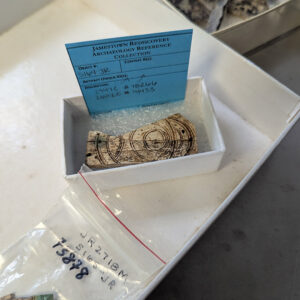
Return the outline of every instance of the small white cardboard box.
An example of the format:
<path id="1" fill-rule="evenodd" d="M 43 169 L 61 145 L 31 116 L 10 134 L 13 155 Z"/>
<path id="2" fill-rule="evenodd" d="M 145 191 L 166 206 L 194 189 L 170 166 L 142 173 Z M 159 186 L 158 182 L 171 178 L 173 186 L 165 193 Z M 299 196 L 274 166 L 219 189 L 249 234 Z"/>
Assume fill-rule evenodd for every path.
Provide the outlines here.
<path id="1" fill-rule="evenodd" d="M 102 183 L 102 188 L 111 188 L 177 178 L 216 171 L 220 165 L 225 149 L 224 143 L 206 87 L 201 77 L 197 77 L 188 79 L 185 101 L 191 109 L 191 115 L 185 115 L 186 118 L 190 120 L 195 124 L 198 118 L 202 118 L 203 122 L 208 138 L 211 150 L 206 152 L 199 153 L 187 156 L 135 165 L 94 171 L 95 176 L 99 176 Z M 78 176 L 78 172 L 85 161 L 86 143 L 91 120 L 83 98 L 81 97 L 63 99 L 63 126 L 65 169 L 65 174 L 66 178 L 73 178 Z"/>

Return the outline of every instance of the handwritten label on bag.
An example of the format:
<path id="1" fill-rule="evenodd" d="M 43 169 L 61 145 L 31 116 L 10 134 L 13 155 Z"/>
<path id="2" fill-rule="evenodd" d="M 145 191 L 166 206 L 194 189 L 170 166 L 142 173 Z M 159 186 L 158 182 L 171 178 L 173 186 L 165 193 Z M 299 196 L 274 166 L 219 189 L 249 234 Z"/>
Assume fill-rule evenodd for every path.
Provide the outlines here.
<path id="1" fill-rule="evenodd" d="M 62 257 L 62 262 L 65 264 L 70 264 L 71 262 L 71 266 L 69 269 L 70 271 L 74 269 L 77 270 L 81 269 L 80 270 L 80 272 L 75 275 L 75 278 L 81 280 L 84 276 L 89 274 L 89 271 L 87 267 L 83 266 L 82 267 L 83 263 L 80 259 L 76 259 L 76 255 L 63 245 L 67 240 L 63 237 L 59 242 L 52 246 L 52 248 L 56 248 L 58 246 L 62 247 L 61 248 L 61 249 L 56 251 L 57 255 Z"/>
<path id="2" fill-rule="evenodd" d="M 69 271 L 77 271 L 75 278 L 79 280 L 83 279 L 83 277 L 89 275 L 92 270 L 99 272 L 99 278 L 102 284 L 105 284 L 111 291 L 117 284 L 117 280 L 125 284 L 128 277 L 128 272 L 121 268 L 120 264 L 110 255 L 108 250 L 102 247 L 95 237 L 87 232 L 79 234 L 80 241 L 76 242 L 74 247 L 67 243 L 67 239 L 63 237 L 51 247 L 56 249 L 56 255 L 60 256 L 63 263 L 70 266 Z M 89 265 L 92 269 L 88 269 Z"/>
<path id="3" fill-rule="evenodd" d="M 125 37 L 67 44 L 65 44 L 84 98 L 90 114 L 95 114 L 123 108 L 157 104 L 175 101 L 184 99 L 185 95 L 188 68 L 192 35 L 192 30 L 184 30 Z"/>

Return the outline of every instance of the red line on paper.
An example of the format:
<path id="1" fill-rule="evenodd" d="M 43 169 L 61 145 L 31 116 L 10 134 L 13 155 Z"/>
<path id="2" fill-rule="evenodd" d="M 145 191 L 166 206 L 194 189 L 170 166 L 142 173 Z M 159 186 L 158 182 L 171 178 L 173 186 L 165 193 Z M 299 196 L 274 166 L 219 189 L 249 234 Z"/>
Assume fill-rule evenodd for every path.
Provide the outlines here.
<path id="1" fill-rule="evenodd" d="M 78 172 L 82 178 L 89 187 L 94 194 L 100 202 L 108 211 L 128 232 L 142 245 L 158 259 L 164 264 L 166 264 L 166 262 L 161 258 L 152 250 L 141 240 L 120 220 L 105 203 L 98 195 L 94 189 L 91 186 L 81 172 L 80 171 Z"/>

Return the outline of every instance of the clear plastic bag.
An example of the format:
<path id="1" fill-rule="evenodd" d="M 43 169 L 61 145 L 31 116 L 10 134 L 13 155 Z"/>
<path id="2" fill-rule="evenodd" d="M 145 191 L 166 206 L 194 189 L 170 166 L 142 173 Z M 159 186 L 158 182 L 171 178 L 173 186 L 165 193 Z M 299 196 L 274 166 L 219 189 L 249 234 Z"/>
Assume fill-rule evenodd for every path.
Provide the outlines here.
<path id="1" fill-rule="evenodd" d="M 165 263 L 148 245 L 151 241 L 143 238 L 143 241 L 128 228 L 118 216 L 120 209 L 115 207 L 119 202 L 113 194 L 101 194 L 98 187 L 92 188 L 93 180 L 86 175 L 81 174 L 82 177 L 74 181 L 65 192 L 60 201 L 40 224 L 0 255 L 0 296 L 12 293 L 22 296 L 54 292 L 57 299 L 136 299 L 150 280 L 155 276 Z"/>

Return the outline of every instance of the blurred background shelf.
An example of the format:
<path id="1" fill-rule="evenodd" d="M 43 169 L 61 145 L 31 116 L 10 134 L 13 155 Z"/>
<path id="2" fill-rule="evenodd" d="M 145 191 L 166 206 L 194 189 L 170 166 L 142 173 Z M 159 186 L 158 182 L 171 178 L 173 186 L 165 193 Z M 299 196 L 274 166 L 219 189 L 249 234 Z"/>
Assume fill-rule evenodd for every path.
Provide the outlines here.
<path id="1" fill-rule="evenodd" d="M 300 26 L 300 0 L 289 0 L 267 11 L 245 21 L 225 28 L 213 33 L 214 36 L 238 52 L 243 54 L 260 46 Z"/>

